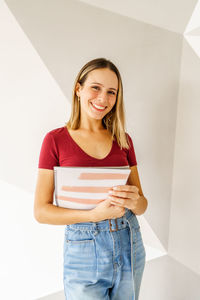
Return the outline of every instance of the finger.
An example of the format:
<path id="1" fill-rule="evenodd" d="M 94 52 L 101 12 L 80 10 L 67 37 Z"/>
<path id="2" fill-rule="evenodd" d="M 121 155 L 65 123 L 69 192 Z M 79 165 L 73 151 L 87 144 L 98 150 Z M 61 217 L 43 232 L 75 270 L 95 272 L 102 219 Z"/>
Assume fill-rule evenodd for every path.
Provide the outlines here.
<path id="1" fill-rule="evenodd" d="M 119 207 L 124 207 L 121 203 L 113 202 L 110 203 L 113 205 Z"/>
<path id="2" fill-rule="evenodd" d="M 138 199 L 138 193 L 133 192 L 117 191 L 111 191 L 113 192 L 109 192 L 109 197 L 116 197 L 123 198 L 127 199 L 125 198 L 132 199 Z"/>
<path id="3" fill-rule="evenodd" d="M 115 186 L 111 189 L 113 190 L 116 191 L 126 191 L 138 193 L 139 192 L 139 188 L 137 186 L 131 185 L 117 185 L 119 186 Z"/>
<path id="4" fill-rule="evenodd" d="M 128 199 L 116 199 L 116 198 L 112 200 L 111 203 L 115 203 L 123 206 L 126 205 L 127 201 L 131 201 Z"/>
<path id="5" fill-rule="evenodd" d="M 124 204 L 113 202 L 112 205 L 114 205 L 117 209 L 117 207 L 120 208 L 125 208 L 123 209 L 128 208 L 128 210 L 131 206 L 126 204 L 122 205 Z"/>
<path id="6" fill-rule="evenodd" d="M 111 203 L 115 205 L 124 207 L 129 208 L 133 208 L 133 207 L 135 208 L 137 206 L 138 200 L 128 199 L 121 199 L 113 198 L 115 199 L 111 200 Z"/>

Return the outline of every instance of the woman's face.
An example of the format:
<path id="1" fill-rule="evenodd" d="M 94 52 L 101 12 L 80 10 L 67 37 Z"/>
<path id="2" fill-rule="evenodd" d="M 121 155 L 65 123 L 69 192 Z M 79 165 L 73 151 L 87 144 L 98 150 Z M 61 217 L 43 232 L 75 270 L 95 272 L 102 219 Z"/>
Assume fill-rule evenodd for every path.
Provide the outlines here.
<path id="1" fill-rule="evenodd" d="M 111 111 L 116 101 L 117 94 L 118 88 L 118 78 L 114 72 L 107 68 L 103 68 L 101 69 L 97 69 L 90 72 L 82 88 L 78 82 L 77 94 L 80 98 L 81 112 L 81 117 L 83 113 L 88 115 L 86 116 L 96 119 L 102 119 L 107 113 Z"/>

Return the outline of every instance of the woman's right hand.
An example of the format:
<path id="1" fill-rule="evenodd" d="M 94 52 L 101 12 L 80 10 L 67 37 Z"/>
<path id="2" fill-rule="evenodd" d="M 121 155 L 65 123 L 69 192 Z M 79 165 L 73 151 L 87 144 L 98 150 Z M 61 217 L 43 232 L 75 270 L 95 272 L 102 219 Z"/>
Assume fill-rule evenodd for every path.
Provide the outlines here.
<path id="1" fill-rule="evenodd" d="M 125 208 L 114 205 L 110 203 L 112 200 L 107 198 L 98 204 L 94 209 L 90 210 L 93 222 L 96 222 L 108 219 L 118 218 L 122 217 L 125 213 Z"/>

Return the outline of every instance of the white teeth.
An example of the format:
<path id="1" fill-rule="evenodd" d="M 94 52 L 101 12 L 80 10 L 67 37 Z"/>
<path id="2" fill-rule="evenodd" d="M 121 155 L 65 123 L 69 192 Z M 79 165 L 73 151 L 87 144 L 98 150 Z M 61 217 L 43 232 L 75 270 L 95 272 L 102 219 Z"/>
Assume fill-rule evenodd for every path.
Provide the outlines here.
<path id="1" fill-rule="evenodd" d="M 92 103 L 92 105 L 96 107 L 98 109 L 100 109 L 104 110 L 105 108 L 104 106 L 102 109 L 102 107 Z"/>

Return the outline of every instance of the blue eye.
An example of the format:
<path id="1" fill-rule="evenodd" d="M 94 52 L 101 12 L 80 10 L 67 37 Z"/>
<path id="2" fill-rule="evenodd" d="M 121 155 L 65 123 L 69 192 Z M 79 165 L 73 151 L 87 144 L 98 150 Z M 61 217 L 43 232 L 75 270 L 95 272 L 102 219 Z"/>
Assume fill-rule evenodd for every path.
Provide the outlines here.
<path id="1" fill-rule="evenodd" d="M 91 87 L 95 89 L 97 88 L 98 89 L 100 87 L 96 86 Z"/>

